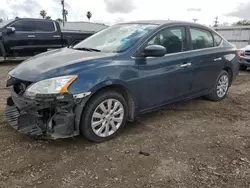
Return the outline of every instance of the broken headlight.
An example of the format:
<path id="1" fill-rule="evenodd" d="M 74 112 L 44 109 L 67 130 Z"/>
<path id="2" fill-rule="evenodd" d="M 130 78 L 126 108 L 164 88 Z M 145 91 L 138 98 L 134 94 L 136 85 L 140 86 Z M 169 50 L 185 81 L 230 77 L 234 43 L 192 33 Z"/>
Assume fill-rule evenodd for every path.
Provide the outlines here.
<path id="1" fill-rule="evenodd" d="M 27 88 L 24 95 L 28 97 L 33 97 L 37 95 L 35 94 L 55 94 L 68 92 L 68 90 L 67 90 L 71 83 L 75 81 L 77 77 L 76 75 L 71 75 L 73 76 L 67 76 L 57 77 L 49 79 L 43 80 L 33 84 Z"/>

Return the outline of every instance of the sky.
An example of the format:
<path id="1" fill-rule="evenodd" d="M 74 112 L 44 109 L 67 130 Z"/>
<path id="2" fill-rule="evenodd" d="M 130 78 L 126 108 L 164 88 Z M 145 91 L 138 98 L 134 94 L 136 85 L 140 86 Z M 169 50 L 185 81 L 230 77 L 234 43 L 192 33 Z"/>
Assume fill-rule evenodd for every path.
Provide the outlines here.
<path id="1" fill-rule="evenodd" d="M 161 20 L 176 20 L 191 21 L 195 18 L 198 19 L 198 23 L 209 25 L 213 25 L 213 22 L 218 15 L 219 24 L 228 23 L 232 23 L 242 19 L 250 19 L 250 0 L 233 0 L 229 1 L 225 0 L 210 0 L 208 1 L 200 0 L 147 0 L 72 0 L 65 0 L 65 7 L 68 11 L 68 21 L 87 21 L 86 12 L 91 11 L 92 15 L 91 22 L 95 22 L 104 23 L 110 25 L 117 23 L 136 20 L 150 20 L 154 19 Z M 47 13 L 53 19 L 61 18 L 61 0 L 0 0 L 0 18 L 5 19 L 11 19 L 17 17 L 29 17 L 40 18 L 39 12 L 44 9 Z"/>

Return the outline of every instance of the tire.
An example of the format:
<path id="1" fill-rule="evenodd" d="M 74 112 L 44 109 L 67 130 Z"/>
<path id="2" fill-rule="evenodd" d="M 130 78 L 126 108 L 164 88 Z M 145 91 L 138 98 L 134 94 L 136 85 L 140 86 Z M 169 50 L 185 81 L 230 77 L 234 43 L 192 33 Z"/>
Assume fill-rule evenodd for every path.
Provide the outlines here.
<path id="1" fill-rule="evenodd" d="M 117 92 L 110 90 L 105 90 L 92 97 L 88 102 L 84 111 L 81 118 L 80 130 L 82 135 L 84 135 L 87 140 L 99 143 L 110 140 L 119 134 L 122 128 L 125 124 L 127 120 L 128 114 L 128 108 L 127 103 L 123 96 Z M 114 110 L 108 110 L 108 103 L 111 104 L 109 108 Z M 115 110 L 115 105 L 119 104 L 118 108 L 117 105 Z M 92 125 L 97 127 L 93 128 L 92 129 Z M 106 112 L 102 110 L 105 108 Z M 118 112 L 122 112 L 121 113 L 117 115 Z M 103 105 L 100 107 L 101 103 Z M 96 114 L 94 118 L 94 113 Z M 117 128 L 114 128 L 114 124 L 115 126 Z M 107 135 L 107 130 L 109 130 Z M 123 116 L 122 114 L 123 111 Z"/>
<path id="2" fill-rule="evenodd" d="M 240 65 L 240 68 L 238 68 L 242 71 L 244 71 L 248 68 L 247 67 L 246 65 Z"/>
<path id="3" fill-rule="evenodd" d="M 222 70 L 218 76 L 217 80 L 216 81 L 215 85 L 212 90 L 209 94 L 205 96 L 206 98 L 212 101 L 220 101 L 224 99 L 227 95 L 228 90 L 230 85 L 230 80 L 231 80 L 230 76 L 228 72 L 224 70 Z M 224 91 L 219 93 L 218 94 L 219 90 L 218 92 L 219 88 L 218 90 L 219 84 L 220 84 L 222 79 L 226 77 L 227 79 L 227 85 L 226 83 L 222 89 Z"/>
<path id="4" fill-rule="evenodd" d="M 2 43 L 1 41 L 0 43 L 0 56 L 1 56 L 5 59 L 6 59 L 6 55 L 7 55 L 3 44 Z"/>

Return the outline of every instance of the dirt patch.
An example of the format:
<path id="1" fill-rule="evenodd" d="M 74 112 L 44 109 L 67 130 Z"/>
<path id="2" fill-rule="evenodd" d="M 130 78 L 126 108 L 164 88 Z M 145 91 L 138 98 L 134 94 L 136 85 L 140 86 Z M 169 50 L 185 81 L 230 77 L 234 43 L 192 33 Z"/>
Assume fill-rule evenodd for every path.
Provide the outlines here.
<path id="1" fill-rule="evenodd" d="M 52 141 L 38 141 L 32 140 L 16 132 L 4 121 L 3 110 L 8 92 L 5 86 L 8 71 L 17 64 L 1 64 L 0 75 L 0 141 L 0 188 L 19 187 L 31 188 L 56 187 L 85 187 L 131 188 L 142 187 L 160 187 L 164 188 L 168 187 L 207 187 L 250 188 L 250 118 L 249 114 L 250 104 L 250 72 L 241 73 L 230 89 L 228 97 L 223 101 L 219 103 L 210 102 L 202 98 L 180 103 L 166 107 L 166 109 L 141 116 L 135 123 L 128 123 L 121 135 L 113 140 L 99 144 L 90 143 L 81 137 L 71 139 Z M 148 156 L 139 154 L 140 150 L 151 155 Z"/>

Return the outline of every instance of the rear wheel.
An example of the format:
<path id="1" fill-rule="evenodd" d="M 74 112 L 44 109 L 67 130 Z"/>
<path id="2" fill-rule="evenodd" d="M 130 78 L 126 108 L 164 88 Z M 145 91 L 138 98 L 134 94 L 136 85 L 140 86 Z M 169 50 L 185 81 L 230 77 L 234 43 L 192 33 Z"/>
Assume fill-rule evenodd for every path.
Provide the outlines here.
<path id="1" fill-rule="evenodd" d="M 88 140 L 96 142 L 103 142 L 111 139 L 117 135 L 125 124 L 127 119 L 128 113 L 128 109 L 127 104 L 125 100 L 122 95 L 116 92 L 112 91 L 105 91 L 98 94 L 91 99 L 88 103 L 82 116 L 81 126 L 80 128 L 81 132 Z"/>
<path id="2" fill-rule="evenodd" d="M 2 43 L 0 41 L 0 58 L 2 56 L 5 60 L 6 58 L 6 52 L 4 47 Z"/>
<path id="3" fill-rule="evenodd" d="M 226 96 L 229 88 L 230 82 L 230 77 L 227 71 L 223 70 L 224 71 L 221 71 L 216 81 L 216 83 L 212 90 L 210 94 L 206 95 L 206 98 L 213 101 L 219 101 L 223 100 Z"/>
<path id="4" fill-rule="evenodd" d="M 243 71 L 247 69 L 247 66 L 245 65 L 240 65 L 240 68 L 239 69 Z"/>

